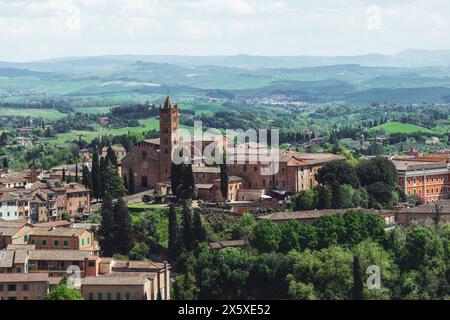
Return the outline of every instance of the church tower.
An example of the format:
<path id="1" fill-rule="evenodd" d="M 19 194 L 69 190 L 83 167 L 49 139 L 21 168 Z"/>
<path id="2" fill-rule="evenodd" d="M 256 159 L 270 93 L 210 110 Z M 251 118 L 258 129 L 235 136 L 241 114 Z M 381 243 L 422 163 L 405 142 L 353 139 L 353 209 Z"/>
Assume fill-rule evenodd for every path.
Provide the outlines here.
<path id="1" fill-rule="evenodd" d="M 160 160 L 159 177 L 161 182 L 170 181 L 172 158 L 172 152 L 175 148 L 176 144 L 178 143 L 177 130 L 179 126 L 179 110 L 178 105 L 173 105 L 171 98 L 168 95 L 163 106 L 160 105 Z"/>

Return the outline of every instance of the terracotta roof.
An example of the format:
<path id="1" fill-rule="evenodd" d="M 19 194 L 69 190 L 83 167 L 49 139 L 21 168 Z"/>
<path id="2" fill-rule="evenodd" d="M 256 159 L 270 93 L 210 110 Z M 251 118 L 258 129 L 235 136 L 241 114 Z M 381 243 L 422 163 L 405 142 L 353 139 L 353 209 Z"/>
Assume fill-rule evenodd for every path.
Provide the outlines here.
<path id="1" fill-rule="evenodd" d="M 87 285 L 144 285 L 148 278 L 146 275 L 133 275 L 127 276 L 122 274 L 112 273 L 107 275 L 92 277 L 86 277 L 82 279 L 82 286 Z"/>
<path id="2" fill-rule="evenodd" d="M 156 145 L 160 145 L 160 140 L 159 138 L 156 138 L 152 139 L 148 139 L 142 140 L 147 143 Z"/>
<path id="3" fill-rule="evenodd" d="M 36 228 L 36 227 L 32 229 L 31 235 L 42 236 L 56 236 L 69 237 L 73 237 L 82 235 L 83 232 L 88 231 L 84 229 L 62 228 Z"/>
<path id="4" fill-rule="evenodd" d="M 34 227 L 41 228 L 46 228 L 59 227 L 63 227 L 70 226 L 71 224 L 69 221 L 65 220 L 57 220 L 59 221 L 55 221 L 42 223 L 33 224 Z"/>
<path id="5" fill-rule="evenodd" d="M 49 274 L 47 273 L 0 273 L 0 283 L 24 282 L 47 282 L 49 278 Z"/>
<path id="6" fill-rule="evenodd" d="M 7 250 L 35 250 L 35 245 L 33 244 L 10 244 L 7 246 Z"/>
<path id="7" fill-rule="evenodd" d="M 200 184 L 195 184 L 196 188 L 199 189 L 210 189 L 214 187 L 214 185 L 212 184 L 202 184 L 198 183 Z"/>
<path id="8" fill-rule="evenodd" d="M 36 260 L 71 261 L 81 261 L 91 256 L 91 252 L 87 251 L 75 250 L 35 250 L 28 252 L 29 260 Z"/>
<path id="9" fill-rule="evenodd" d="M 29 251 L 21 249 L 23 250 L 15 250 L 14 263 L 17 264 L 24 264 L 27 262 L 28 258 L 28 252 Z"/>
<path id="10" fill-rule="evenodd" d="M 196 166 L 194 166 L 192 167 L 193 173 L 215 173 L 220 174 L 220 168 L 216 167 L 197 166 Z"/>

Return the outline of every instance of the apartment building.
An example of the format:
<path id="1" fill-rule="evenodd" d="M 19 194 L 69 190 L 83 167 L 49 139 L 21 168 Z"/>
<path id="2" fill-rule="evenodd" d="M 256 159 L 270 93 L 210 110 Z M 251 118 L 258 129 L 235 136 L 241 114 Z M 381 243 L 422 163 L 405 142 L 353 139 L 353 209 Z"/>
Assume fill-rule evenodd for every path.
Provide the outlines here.
<path id="1" fill-rule="evenodd" d="M 415 196 L 424 203 L 436 201 L 446 197 L 450 190 L 450 173 L 448 159 L 443 157 L 416 156 L 418 157 L 402 157 L 394 158 L 393 161 L 398 173 L 399 185 L 404 191 L 407 196 Z"/>
<path id="2" fill-rule="evenodd" d="M 0 273 L 0 300 L 43 300 L 49 289 L 48 282 L 49 275 L 45 273 L 16 273 L 12 274 Z"/>
<path id="3" fill-rule="evenodd" d="M 98 250 L 97 245 L 94 240 L 94 236 L 91 230 L 67 228 L 37 228 L 35 227 L 30 230 L 29 234 L 28 243 L 35 245 L 37 250 L 72 250 L 93 251 Z"/>

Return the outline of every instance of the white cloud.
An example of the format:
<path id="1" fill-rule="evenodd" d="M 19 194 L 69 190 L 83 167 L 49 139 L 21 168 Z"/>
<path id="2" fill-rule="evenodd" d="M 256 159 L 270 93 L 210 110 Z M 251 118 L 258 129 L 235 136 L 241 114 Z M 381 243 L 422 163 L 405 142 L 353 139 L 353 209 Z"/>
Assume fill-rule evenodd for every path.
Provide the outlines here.
<path id="1" fill-rule="evenodd" d="M 132 53 L 145 54 L 235 54 L 241 53 L 275 55 L 318 54 L 322 55 L 357 54 L 374 52 L 391 53 L 410 48 L 438 49 L 450 47 L 450 2 L 438 0 L 421 1 L 417 0 L 280 0 L 0 0 L 0 60 L 40 59 L 55 56 L 61 56 Z M 380 28 L 369 29 L 367 8 L 374 5 L 380 7 Z"/>

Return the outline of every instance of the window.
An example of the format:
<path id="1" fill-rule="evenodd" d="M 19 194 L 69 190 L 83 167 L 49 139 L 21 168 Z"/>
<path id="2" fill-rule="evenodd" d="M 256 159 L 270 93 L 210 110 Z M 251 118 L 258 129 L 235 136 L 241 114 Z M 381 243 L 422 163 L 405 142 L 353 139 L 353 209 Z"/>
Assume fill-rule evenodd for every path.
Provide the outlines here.
<path id="1" fill-rule="evenodd" d="M 59 241 L 58 240 L 54 240 L 53 244 L 55 247 L 59 246 Z"/>
<path id="2" fill-rule="evenodd" d="M 27 284 L 22 284 L 22 291 L 29 291 L 29 285 Z"/>
<path id="3" fill-rule="evenodd" d="M 118 292 L 116 294 L 116 300 L 121 300 L 121 294 L 122 293 Z"/>
<path id="4" fill-rule="evenodd" d="M 85 242 L 84 239 L 82 239 L 82 245 L 83 247 Z"/>
<path id="5" fill-rule="evenodd" d="M 91 292 L 88 293 L 88 298 L 89 300 L 93 300 L 93 293 Z"/>
<path id="6" fill-rule="evenodd" d="M 42 246 L 47 246 L 47 240 L 42 240 L 41 243 Z"/>
<path id="7" fill-rule="evenodd" d="M 90 238 L 88 236 L 87 241 L 88 246 L 90 243 Z"/>
<path id="8" fill-rule="evenodd" d="M 40 291 L 41 289 L 41 284 L 40 283 L 36 283 L 35 285 L 35 289 L 36 291 Z"/>
<path id="9" fill-rule="evenodd" d="M 126 300 L 130 300 L 130 293 L 126 292 L 128 293 L 125 293 L 125 298 Z"/>
<path id="10" fill-rule="evenodd" d="M 16 284 L 9 284 L 8 287 L 8 291 L 13 292 L 11 291 L 16 291 Z"/>
<path id="11" fill-rule="evenodd" d="M 0 291 L 3 291 L 3 284 L 0 284 Z"/>
<path id="12" fill-rule="evenodd" d="M 95 262 L 91 261 L 88 263 L 89 268 L 90 267 L 95 267 Z"/>
<path id="13" fill-rule="evenodd" d="M 99 292 L 98 295 L 98 300 L 102 300 L 103 297 L 101 292 Z"/>
<path id="14" fill-rule="evenodd" d="M 68 241 L 66 240 L 63 241 L 63 246 L 66 247 L 68 246 Z"/>
<path id="15" fill-rule="evenodd" d="M 107 294 L 107 300 L 111 300 L 111 292 L 107 292 L 106 296 Z"/>

